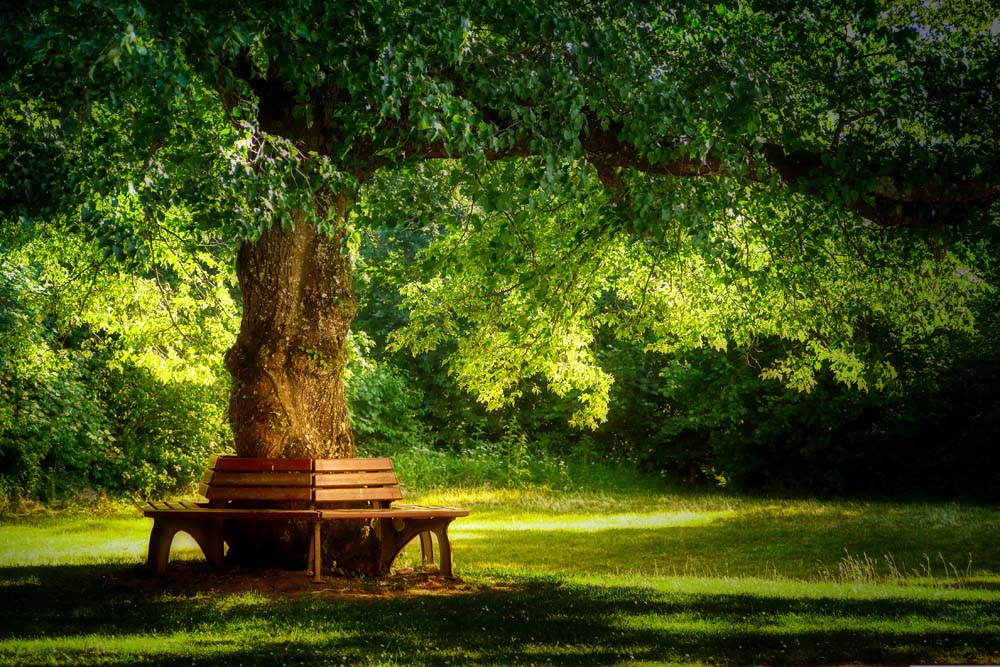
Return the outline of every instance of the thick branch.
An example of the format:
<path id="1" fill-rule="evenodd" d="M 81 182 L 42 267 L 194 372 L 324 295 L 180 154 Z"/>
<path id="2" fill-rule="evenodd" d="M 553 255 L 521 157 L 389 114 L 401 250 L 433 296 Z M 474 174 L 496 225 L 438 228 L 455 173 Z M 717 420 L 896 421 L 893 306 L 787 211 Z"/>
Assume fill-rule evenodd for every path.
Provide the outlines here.
<path id="1" fill-rule="evenodd" d="M 732 176 L 755 182 L 769 182 L 776 173 L 784 185 L 794 191 L 838 201 L 838 191 L 831 190 L 830 183 L 840 183 L 842 191 L 862 191 L 845 180 L 845 175 L 826 163 L 821 152 L 787 151 L 779 144 L 767 143 L 756 153 L 749 149 L 743 164 L 728 163 L 715 154 L 695 159 L 682 154 L 666 162 L 651 161 L 642 155 L 635 145 L 622 139 L 624 126 L 613 123 L 605 126 L 592 115 L 578 137 L 585 157 L 595 168 L 604 185 L 611 190 L 620 190 L 620 178 L 615 171 L 622 168 L 675 177 Z M 973 181 L 910 183 L 898 175 L 883 174 L 874 189 L 842 204 L 875 224 L 890 227 L 940 227 L 957 211 L 974 207 L 988 207 L 1000 197 L 1000 182 Z M 311 96 L 311 124 L 304 114 L 292 112 L 293 104 L 287 92 L 273 82 L 258 77 L 247 80 L 259 97 L 259 123 L 265 131 L 291 139 L 304 148 L 330 152 L 330 147 L 341 145 L 342 130 L 336 123 L 332 110 L 345 95 L 332 87 L 315 90 Z M 461 158 L 460 153 L 443 140 L 420 141 L 403 112 L 401 120 L 384 123 L 375 133 L 399 138 L 401 143 L 390 150 L 381 150 L 368 142 L 355 141 L 346 156 L 351 171 L 361 178 L 382 167 L 404 159 Z M 523 139 L 502 150 L 482 150 L 488 160 L 529 156 L 537 152 Z M 479 111 L 496 133 L 515 132 L 514 123 L 498 110 L 486 108 Z M 682 142 L 666 140 L 659 146 L 667 154 L 679 155 Z M 344 159 L 344 155 L 329 155 L 335 159 Z M 767 166 L 764 171 L 756 168 L 762 163 Z"/>
<path id="2" fill-rule="evenodd" d="M 987 207 L 1000 197 L 1000 182 L 970 181 L 942 182 L 936 180 L 914 185 L 890 174 L 879 177 L 868 202 L 862 197 L 846 202 L 846 206 L 878 225 L 896 227 L 922 227 L 941 226 L 948 212 L 960 207 Z M 783 182 L 790 187 L 808 194 L 818 194 L 822 191 L 817 182 L 841 178 L 840 174 L 825 164 L 820 153 L 800 151 L 788 153 L 778 144 L 769 143 L 764 145 L 762 155 L 768 165 L 778 172 Z"/>

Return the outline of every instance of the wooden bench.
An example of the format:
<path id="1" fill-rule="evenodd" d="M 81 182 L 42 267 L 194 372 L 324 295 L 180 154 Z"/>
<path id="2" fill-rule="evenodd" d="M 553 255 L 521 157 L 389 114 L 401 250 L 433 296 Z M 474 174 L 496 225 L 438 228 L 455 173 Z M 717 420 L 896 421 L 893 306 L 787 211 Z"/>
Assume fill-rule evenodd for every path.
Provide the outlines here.
<path id="1" fill-rule="evenodd" d="M 296 520 L 310 523 L 311 535 L 307 566 L 315 581 L 320 581 L 321 549 L 320 529 L 323 522 L 343 520 L 373 520 L 381 546 L 379 572 L 386 572 L 402 548 L 414 538 L 420 537 L 424 564 L 433 564 L 432 532 L 437 538 L 440 553 L 438 570 L 447 577 L 453 576 L 448 526 L 455 518 L 469 515 L 468 510 L 448 507 L 392 504 L 403 496 L 390 458 L 350 459 L 265 459 L 215 455 L 211 460 L 200 487 L 205 502 L 152 502 L 141 505 L 144 515 L 154 520 L 149 542 L 148 565 L 159 574 L 165 571 L 173 538 L 177 532 L 186 532 L 195 539 L 209 562 L 218 567 L 223 566 L 225 523 L 231 520 Z"/>

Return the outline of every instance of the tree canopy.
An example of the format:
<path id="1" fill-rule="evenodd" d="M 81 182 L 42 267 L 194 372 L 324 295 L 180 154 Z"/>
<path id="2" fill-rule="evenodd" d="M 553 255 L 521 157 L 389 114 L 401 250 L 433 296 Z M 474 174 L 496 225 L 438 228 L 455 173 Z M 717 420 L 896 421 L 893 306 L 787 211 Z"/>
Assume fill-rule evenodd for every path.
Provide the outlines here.
<path id="1" fill-rule="evenodd" d="M 28 2 L 3 10 L 0 213 L 5 250 L 62 233 L 96 246 L 116 271 L 156 275 L 176 253 L 257 241 L 270 226 L 316 225 L 353 254 L 379 229 L 420 232 L 423 246 L 416 255 L 359 266 L 360 271 L 398 272 L 407 317 L 390 342 L 416 351 L 445 348 L 454 377 L 489 406 L 505 405 L 522 392 L 542 387 L 578 399 L 577 424 L 594 425 L 605 417 L 612 378 L 595 353 L 602 335 L 663 352 L 705 347 L 745 349 L 750 364 L 759 345 L 778 346 L 761 371 L 807 390 L 822 368 L 861 388 L 892 378 L 894 361 L 878 348 L 876 330 L 905 341 L 943 328 L 972 329 L 971 302 L 988 290 L 982 248 L 995 234 L 1000 184 L 996 71 L 1000 70 L 1000 23 L 989 3 L 661 2 L 316 2 L 246 3 L 72 1 Z"/>

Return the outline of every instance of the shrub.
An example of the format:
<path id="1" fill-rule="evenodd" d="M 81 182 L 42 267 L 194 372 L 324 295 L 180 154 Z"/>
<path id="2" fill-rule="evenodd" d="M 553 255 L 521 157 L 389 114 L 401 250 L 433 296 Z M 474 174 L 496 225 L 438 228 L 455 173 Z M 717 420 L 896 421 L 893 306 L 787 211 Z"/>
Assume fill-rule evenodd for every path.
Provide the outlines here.
<path id="1" fill-rule="evenodd" d="M 372 343 L 362 334 L 354 334 L 352 338 L 352 354 L 346 388 L 352 427 L 359 450 L 364 451 L 386 450 L 390 451 L 425 446 L 427 430 L 424 420 L 423 394 L 406 373 L 384 362 L 376 362 L 365 355 Z"/>
<path id="2" fill-rule="evenodd" d="M 207 368 L 196 381 L 179 372 L 184 363 L 163 359 L 158 373 L 142 365 L 135 356 L 119 349 L 114 337 L 92 332 L 85 327 L 60 328 L 55 318 L 45 315 L 47 299 L 53 298 L 38 273 L 29 266 L 5 264 L 0 265 L 0 450 L 0 495 L 8 499 L 17 496 L 50 501 L 86 489 L 96 489 L 118 497 L 142 497 L 184 489 L 197 479 L 210 452 L 223 450 L 229 440 L 225 417 L 227 385 L 220 370 Z"/>

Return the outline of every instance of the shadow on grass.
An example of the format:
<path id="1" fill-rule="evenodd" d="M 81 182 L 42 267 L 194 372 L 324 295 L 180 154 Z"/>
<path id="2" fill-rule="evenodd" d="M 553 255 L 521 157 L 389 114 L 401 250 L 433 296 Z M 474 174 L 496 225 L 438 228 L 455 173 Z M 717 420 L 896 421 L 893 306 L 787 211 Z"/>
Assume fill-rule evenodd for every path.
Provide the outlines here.
<path id="1" fill-rule="evenodd" d="M 634 661 L 727 664 L 826 664 L 847 662 L 901 664 L 934 661 L 985 662 L 1000 656 L 1000 619 L 994 602 L 984 600 L 882 599 L 812 599 L 750 595 L 673 593 L 616 585 L 583 585 L 552 578 L 512 577 L 500 585 L 471 582 L 458 591 L 440 590 L 419 594 L 324 597 L 309 592 L 296 596 L 274 596 L 259 592 L 223 593 L 179 587 L 176 581 L 150 579 L 132 566 L 0 567 L 0 664 L 132 665 L 142 661 L 166 666 L 217 664 L 253 666 L 325 664 L 504 665 L 539 663 L 596 667 Z"/>

